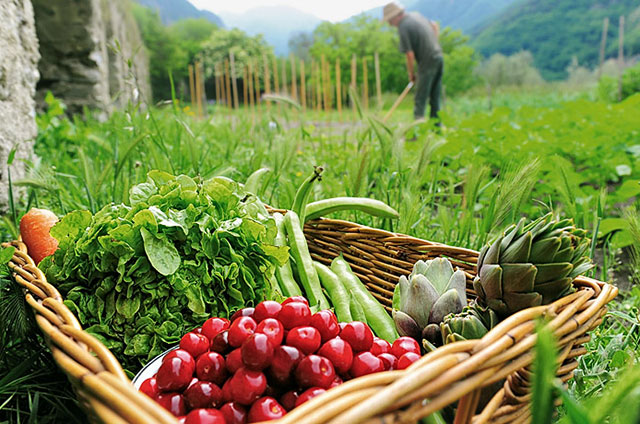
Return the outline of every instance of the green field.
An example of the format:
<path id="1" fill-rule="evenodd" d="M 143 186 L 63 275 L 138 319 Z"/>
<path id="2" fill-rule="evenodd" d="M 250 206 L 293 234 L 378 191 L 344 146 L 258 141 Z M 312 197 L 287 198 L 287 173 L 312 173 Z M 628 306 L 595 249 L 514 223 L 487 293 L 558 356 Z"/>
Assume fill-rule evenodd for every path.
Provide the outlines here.
<path id="1" fill-rule="evenodd" d="M 39 133 L 34 149 L 40 160 L 29 164 L 29 177 L 13 182 L 13 191 L 24 193 L 2 225 L 5 240 L 17 237 L 17 220 L 31 207 L 49 208 L 59 215 L 81 208 L 95 212 L 109 203 L 127 203 L 131 186 L 144 181 L 148 170 L 159 169 L 175 174 L 209 177 L 222 174 L 241 182 L 262 166 L 270 169 L 258 194 L 265 203 L 278 208 L 290 208 L 297 187 L 316 164 L 325 167 L 322 182 L 314 186 L 313 200 L 336 196 L 364 196 L 383 200 L 400 212 L 400 219 L 394 222 L 356 213 L 341 213 L 337 217 L 434 241 L 476 249 L 523 216 L 534 218 L 551 211 L 559 216 L 573 218 L 576 224 L 597 235 L 591 253 L 598 266 L 591 276 L 614 283 L 625 289 L 611 308 L 613 312 L 596 332 L 569 388 L 570 394 L 584 402 L 603 393 L 608 383 L 640 352 L 639 320 L 640 290 L 630 288 L 636 280 L 636 253 L 640 243 L 640 222 L 635 207 L 640 190 L 640 94 L 617 104 L 601 103 L 590 92 L 575 92 L 552 86 L 536 92 L 508 91 L 495 93 L 490 100 L 484 95 L 460 97 L 448 102 L 443 117 L 444 129 L 439 133 L 428 123 L 410 124 L 410 103 L 404 103 L 387 126 L 379 120 L 383 113 L 377 110 L 325 114 L 313 111 L 302 112 L 285 101 L 257 111 L 209 108 L 207 118 L 199 119 L 180 103 L 145 109 L 133 105 L 102 122 L 92 115 L 67 119 L 59 102 L 50 97 L 48 111 L 38 117 Z M 56 392 L 55 385 L 42 383 L 62 380 L 49 374 L 51 359 L 41 354 L 27 363 L 17 355 L 0 361 L 0 375 L 10 368 L 14 369 L 6 385 L 0 384 L 0 412 L 25 419 L 37 395 L 40 407 L 55 423 L 63 417 L 82 422 L 66 393 Z M 11 348 L 16 352 L 32 352 L 38 338 L 21 336 Z M 3 400 L 12 399 L 13 410 L 3 410 Z M 386 108 L 394 100 L 385 97 Z"/>

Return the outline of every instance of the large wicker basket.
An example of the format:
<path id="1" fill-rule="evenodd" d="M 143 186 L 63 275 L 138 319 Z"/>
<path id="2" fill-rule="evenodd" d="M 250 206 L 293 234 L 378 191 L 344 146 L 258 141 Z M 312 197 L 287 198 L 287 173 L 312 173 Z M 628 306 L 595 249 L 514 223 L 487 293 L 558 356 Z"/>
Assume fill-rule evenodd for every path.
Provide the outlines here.
<path id="1" fill-rule="evenodd" d="M 536 341 L 535 324 L 539 317 L 546 317 L 548 327 L 554 332 L 559 344 L 558 378 L 567 382 L 578 365 L 576 358 L 586 352 L 583 344 L 589 340 L 588 332 L 600 324 L 606 311 L 606 304 L 617 295 L 615 286 L 584 277 L 574 280 L 575 292 L 549 305 L 526 309 L 508 318 L 481 339 L 452 343 L 426 355 L 406 370 L 378 373 L 351 380 L 304 404 L 287 414 L 279 423 L 412 423 L 458 400 L 454 423 L 521 423 L 530 421 L 530 368 L 533 358 L 532 349 Z M 134 389 L 117 360 L 100 342 L 83 330 L 76 318 L 64 304 L 59 292 L 50 284 L 28 255 L 25 245 L 18 241 L 12 243 L 17 249 L 10 264 L 17 282 L 25 288 L 26 299 L 35 311 L 37 321 L 59 366 L 67 373 L 91 421 L 111 424 L 126 423 L 177 423 L 174 417 L 149 398 Z M 377 299 L 389 309 L 394 286 L 399 276 L 408 274 L 417 260 L 445 256 L 466 272 L 469 282 L 474 277 L 477 252 L 371 228 L 340 220 L 319 219 L 307 224 L 305 230 L 311 253 L 316 260 L 328 263 L 341 252 Z M 473 296 L 472 286 L 468 283 L 468 293 Z M 487 391 L 491 391 L 490 396 L 481 402 Z"/>

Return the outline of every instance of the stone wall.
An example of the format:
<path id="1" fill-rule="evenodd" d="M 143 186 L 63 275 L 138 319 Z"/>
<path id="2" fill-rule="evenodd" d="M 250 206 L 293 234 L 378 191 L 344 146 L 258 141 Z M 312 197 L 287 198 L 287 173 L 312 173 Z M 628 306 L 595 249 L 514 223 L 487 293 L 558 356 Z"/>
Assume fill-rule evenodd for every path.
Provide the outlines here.
<path id="1" fill-rule="evenodd" d="M 7 157 L 12 148 L 17 147 L 16 155 L 11 168 L 12 179 L 16 180 L 24 176 L 25 169 L 23 160 L 31 158 L 33 140 L 37 133 L 35 118 L 35 104 L 34 99 L 36 82 L 38 81 L 38 43 L 34 23 L 34 15 L 30 0 L 0 0 L 0 211 L 5 212 L 8 202 L 8 186 Z"/>
<path id="2" fill-rule="evenodd" d="M 32 0 L 35 12 L 36 28 L 42 58 L 39 64 L 41 78 L 37 87 L 37 99 L 40 107 L 47 92 L 51 91 L 67 105 L 69 112 L 76 113 L 87 107 L 108 112 L 115 107 L 122 106 L 142 92 L 146 97 L 149 93 L 148 62 L 136 24 L 128 10 L 127 0 Z"/>

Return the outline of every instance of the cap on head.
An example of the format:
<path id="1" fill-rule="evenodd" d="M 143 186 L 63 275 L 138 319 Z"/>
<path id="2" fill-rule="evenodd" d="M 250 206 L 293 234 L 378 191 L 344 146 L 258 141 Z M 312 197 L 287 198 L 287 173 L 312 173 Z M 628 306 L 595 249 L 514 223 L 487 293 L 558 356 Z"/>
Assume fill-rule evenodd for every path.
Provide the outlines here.
<path id="1" fill-rule="evenodd" d="M 398 16 L 404 12 L 404 8 L 396 2 L 391 2 L 384 6 L 383 11 L 383 16 L 382 20 L 385 22 L 388 22 L 397 16 Z"/>

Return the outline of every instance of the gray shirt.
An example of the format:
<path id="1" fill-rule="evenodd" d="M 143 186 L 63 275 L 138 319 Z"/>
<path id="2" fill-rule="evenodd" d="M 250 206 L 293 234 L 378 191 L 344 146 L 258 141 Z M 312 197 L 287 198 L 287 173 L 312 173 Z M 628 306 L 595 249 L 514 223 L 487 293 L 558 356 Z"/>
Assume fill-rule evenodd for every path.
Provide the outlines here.
<path id="1" fill-rule="evenodd" d="M 400 50 L 403 54 L 413 50 L 418 66 L 423 67 L 427 66 L 430 61 L 436 58 L 442 57 L 442 50 L 437 37 L 429 20 L 425 18 L 417 12 L 406 13 L 398 25 L 398 29 L 400 40 Z"/>

